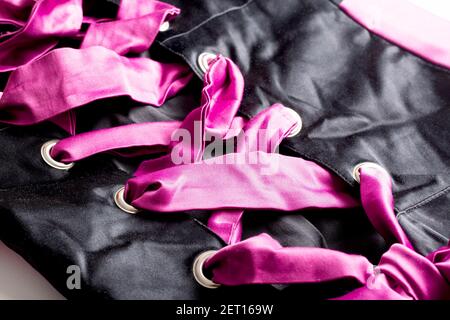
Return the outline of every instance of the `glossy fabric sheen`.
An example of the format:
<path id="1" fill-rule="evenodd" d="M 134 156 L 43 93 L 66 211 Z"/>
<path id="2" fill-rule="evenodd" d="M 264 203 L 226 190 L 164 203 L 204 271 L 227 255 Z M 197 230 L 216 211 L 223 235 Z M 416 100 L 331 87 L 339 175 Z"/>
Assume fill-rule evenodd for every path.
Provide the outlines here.
<path id="1" fill-rule="evenodd" d="M 395 244 L 382 257 L 378 266 L 374 268 L 364 257 L 346 254 L 332 250 L 316 248 L 284 248 L 269 236 L 264 234 L 248 239 L 220 250 L 207 260 L 205 267 L 211 270 L 214 282 L 226 285 L 235 285 L 269 283 L 315 283 L 333 281 L 340 279 L 353 279 L 363 286 L 338 299 L 421 299 L 450 299 L 450 286 L 448 270 L 450 246 L 438 250 L 427 259 L 414 251 L 394 216 L 391 200 L 386 203 L 385 194 L 391 193 L 391 186 L 384 170 L 361 167 L 361 197 L 370 220 L 374 222 L 376 229 L 388 239 L 397 237 L 407 245 Z"/>
<path id="2" fill-rule="evenodd" d="M 236 285 L 266 283 L 282 284 L 291 283 L 303 283 L 323 281 L 331 281 L 343 278 L 352 278 L 360 283 L 364 283 L 365 279 L 372 273 L 373 266 L 362 256 L 354 256 L 339 252 L 320 248 L 284 248 L 276 241 L 266 234 L 263 234 L 224 248 L 219 251 L 207 261 L 205 267 L 213 271 L 213 280 L 218 283 L 231 286 Z"/>
<path id="3" fill-rule="evenodd" d="M 201 74 L 197 64 L 198 55 L 205 51 L 219 53 L 232 59 L 243 72 L 246 88 L 240 112 L 250 118 L 275 101 L 295 110 L 302 116 L 304 127 L 297 137 L 284 140 L 281 147 L 290 154 L 312 160 L 333 171 L 351 185 L 355 186 L 351 174 L 354 166 L 365 161 L 375 162 L 386 168 L 392 177 L 396 213 L 411 242 L 423 254 L 427 254 L 447 244 L 450 237 L 450 217 L 447 209 L 450 205 L 450 184 L 448 144 L 450 136 L 446 119 L 450 117 L 448 105 L 449 97 L 450 72 L 418 57 L 414 54 L 373 34 L 346 14 L 333 1 L 321 0 L 284 1 L 281 7 L 277 1 L 254 0 L 246 1 L 196 1 L 194 6 L 178 0 L 167 0 L 184 13 L 173 22 L 171 32 L 158 35 L 161 46 L 182 55 L 197 73 Z"/>
<path id="4" fill-rule="evenodd" d="M 230 296 L 239 297 L 289 298 L 293 296 L 308 298 L 328 298 L 348 288 L 347 284 L 329 286 L 320 284 L 311 287 L 299 285 L 276 288 L 269 286 L 230 288 L 225 287 L 211 291 L 198 285 L 193 278 L 191 268 L 196 255 L 206 250 L 223 248 L 224 242 L 205 226 L 209 216 L 208 212 L 160 214 L 156 212 L 147 212 L 136 215 L 128 215 L 117 208 L 113 201 L 114 192 L 132 176 L 132 172 L 125 172 L 116 166 L 116 157 L 109 155 L 98 155 L 79 162 L 69 171 L 52 170 L 40 157 L 40 147 L 46 141 L 68 135 L 50 123 L 32 127 L 10 127 L 0 130 L 0 138 L 3 146 L 0 150 L 0 160 L 4 165 L 0 171 L 2 186 L 0 193 L 0 233 L 3 241 L 18 252 L 51 282 L 66 298 L 79 299 L 212 299 L 218 302 Z M 254 212 L 245 212 L 243 219 L 244 239 L 262 233 L 268 233 L 284 246 L 330 247 L 339 250 L 367 255 L 374 262 L 378 261 L 378 251 L 383 250 L 383 242 L 379 240 L 356 207 L 350 210 L 306 211 L 284 214 L 266 211 Z M 68 290 L 66 285 L 67 277 L 66 268 L 72 264 L 80 265 L 82 273 L 82 290 Z M 155 113 L 155 117 L 159 114 L 159 121 L 165 120 L 165 113 Z M 326 226 L 319 225 L 322 220 L 326 222 Z M 306 219 L 307 214 L 315 217 Z"/>
<path id="5" fill-rule="evenodd" d="M 344 300 L 356 300 L 360 299 L 373 300 L 433 300 L 450 299 L 450 286 L 447 272 L 450 259 L 448 255 L 450 247 L 443 247 L 431 255 L 444 256 L 444 260 L 435 261 L 429 258 L 424 257 L 410 249 L 398 244 L 393 245 L 381 259 L 379 265 L 375 267 L 362 256 L 350 255 L 337 251 L 319 248 L 282 247 L 279 243 L 266 234 L 258 236 L 227 247 L 220 250 L 206 262 L 205 267 L 212 270 L 214 282 L 232 286 L 247 284 L 274 283 L 312 283 L 334 281 L 341 279 L 352 279 L 358 282 L 361 287 L 337 299 Z"/>
<path id="6" fill-rule="evenodd" d="M 93 101 L 110 97 L 121 96 L 128 96 L 137 101 L 159 107 L 169 97 L 173 96 L 188 83 L 192 75 L 185 66 L 177 64 L 164 64 L 145 58 L 126 58 L 102 47 L 92 47 L 79 50 L 68 48 L 54 50 L 38 61 L 19 68 L 11 74 L 0 101 L 0 122 L 18 125 L 28 125 L 40 122 Z M 48 65 L 55 66 L 48 69 Z"/>
<path id="7" fill-rule="evenodd" d="M 20 66 L 39 58 L 57 45 L 59 41 L 66 37 L 76 38 L 82 34 L 83 38 L 81 46 L 84 48 L 99 45 L 122 54 L 130 52 L 140 53 L 148 49 L 159 31 L 160 25 L 165 21 L 171 19 L 179 13 L 179 9 L 163 2 L 144 0 L 132 1 L 126 0 L 122 1 L 115 20 L 103 19 L 97 19 L 88 16 L 84 16 L 82 0 L 66 0 L 62 1 L 50 0 L 43 0 L 39 1 L 4 1 L 0 10 L 0 23 L 10 25 L 16 29 L 0 36 L 8 38 L 0 43 L 0 72 L 10 71 Z M 81 29 L 82 23 L 90 23 L 88 31 L 83 35 Z"/>
<path id="8" fill-rule="evenodd" d="M 68 291 L 65 286 L 66 276 L 65 269 L 59 264 L 73 263 L 81 266 L 83 271 L 83 297 L 126 298 L 199 298 L 206 294 L 194 281 L 190 272 L 192 261 L 200 251 L 221 247 L 219 239 L 201 225 L 197 234 L 191 218 L 186 219 L 174 214 L 158 218 L 154 212 L 143 220 L 123 214 L 112 202 L 112 194 L 125 181 L 125 174 L 116 171 L 107 163 L 94 161 L 77 164 L 71 172 L 61 172 L 50 169 L 39 158 L 39 148 L 42 143 L 54 137 L 53 129 L 45 127 L 42 133 L 35 128 L 25 129 L 4 128 L 2 138 L 8 147 L 1 155 L 10 168 L 9 173 L 15 176 L 3 181 L 14 181 L 14 186 L 22 185 L 18 188 L 10 188 L 1 195 L 1 207 L 4 214 L 2 235 L 6 242 L 20 252 L 50 278 L 56 287 L 71 297 L 81 297 L 81 293 Z M 247 295 L 279 296 L 284 295 L 271 287 L 239 289 L 239 294 Z M 271 111 L 286 122 L 286 128 L 292 126 L 289 118 L 284 119 L 283 106 L 275 105 Z M 230 117 L 232 121 L 229 129 L 241 126 L 246 122 L 239 118 Z M 59 257 L 58 262 L 49 267 L 48 260 L 43 258 L 49 255 Z M 267 116 L 252 121 L 258 125 L 269 125 Z M 286 242 L 306 243 L 302 239 L 288 240 L 283 233 L 276 232 Z M 224 289 L 212 294 L 207 292 L 207 296 L 217 298 L 228 291 Z M 48 230 L 54 230 L 56 224 L 61 232 L 53 232 L 52 237 L 46 237 Z M 199 242 L 192 243 L 186 235 L 197 237 Z M 277 217 L 269 225 L 277 229 Z M 69 191 L 78 189 L 82 186 L 82 190 L 76 195 Z M 309 225 L 306 221 L 296 225 L 304 225 L 303 231 Z M 23 147 L 30 151 L 24 154 L 20 153 Z M 174 229 L 175 225 L 185 231 L 181 232 Z M 81 215 L 76 213 L 80 208 L 85 214 Z M 49 190 L 56 187 L 57 193 Z M 124 219 L 134 224 L 127 225 Z M 60 137 L 62 133 L 56 133 L 56 137 Z M 96 135 L 94 130 L 88 134 Z M 165 287 L 163 292 L 157 288 Z M 160 237 L 163 232 L 167 237 Z M 23 238 L 30 239 L 24 243 Z M 168 233 L 168 227 L 173 231 Z M 167 262 L 161 266 L 161 261 Z M 159 240 L 155 242 L 157 234 Z"/>
<path id="9" fill-rule="evenodd" d="M 38 158 L 40 145 L 59 131 L 47 126 L 43 133 L 34 128 L 33 134 L 16 141 L 22 145 L 31 145 L 29 157 L 22 168 L 26 173 L 32 172 L 39 183 L 0 191 L 1 224 L 0 228 L 3 241 L 20 253 L 47 278 L 61 292 L 67 297 L 75 299 L 190 299 L 203 297 L 204 291 L 193 281 L 190 267 L 196 255 L 206 248 L 221 248 L 220 240 L 194 220 L 193 216 L 183 215 L 168 217 L 143 217 L 124 214 L 112 201 L 114 193 L 128 178 L 127 174 L 117 169 L 110 161 L 92 160 L 86 164 L 78 163 L 71 173 L 52 170 Z M 67 265 L 79 265 L 82 271 L 81 290 L 68 290 L 66 285 L 67 275 Z M 51 181 L 43 182 L 50 174 Z M 9 152 L 15 147 L 9 145 Z"/>
<path id="10" fill-rule="evenodd" d="M 132 198 L 132 205 L 145 210 L 164 212 L 170 212 L 195 209 L 218 209 L 233 208 L 270 209 L 290 211 L 306 208 L 346 208 L 358 206 L 358 202 L 349 194 L 348 187 L 338 178 L 333 174 L 312 162 L 298 158 L 260 152 L 254 152 L 247 154 L 230 154 L 197 163 L 173 167 L 149 173 L 129 180 L 128 185 L 138 196 Z M 267 175 L 261 174 L 264 170 L 264 164 L 268 171 L 274 163 L 279 164 L 279 168 L 273 174 Z M 256 164 L 245 164 L 246 159 L 255 159 Z M 244 163 L 240 165 L 226 165 L 226 163 Z M 209 179 L 213 175 L 217 180 Z M 218 185 L 216 181 L 224 182 Z M 203 196 L 208 192 L 208 197 Z"/>
<path id="11" fill-rule="evenodd" d="M 259 151 L 247 150 L 245 146 L 238 148 L 239 153 L 203 160 L 205 149 L 204 137 L 215 135 L 222 139 L 234 138 L 233 129 L 244 129 L 253 140 L 257 129 L 268 127 L 281 139 L 293 129 L 294 124 L 282 104 L 268 104 L 269 100 L 278 98 L 275 89 L 256 91 L 257 101 L 250 110 L 248 102 L 260 78 L 245 72 L 248 87 L 244 94 L 244 80 L 236 66 L 230 60 L 219 56 L 211 63 L 202 92 L 200 107 L 190 112 L 178 126 L 192 133 L 194 120 L 202 120 L 200 144 L 170 142 L 168 150 L 178 147 L 181 152 L 187 152 L 194 163 L 175 167 L 168 156 L 144 162 L 127 185 L 127 196 L 135 206 L 163 211 L 161 215 L 153 211 L 136 216 L 123 215 L 113 204 L 113 192 L 127 180 L 128 175 L 112 166 L 110 155 L 96 155 L 111 150 L 128 155 L 146 155 L 162 142 L 167 144 L 167 133 L 175 127 L 175 121 L 147 141 L 134 133 L 153 133 L 158 124 L 133 125 L 94 131 L 62 140 L 51 153 L 57 158 L 81 160 L 70 172 L 55 172 L 31 154 L 38 155 L 41 142 L 62 134 L 53 127 L 32 128 L 23 133 L 8 126 L 0 131 L 5 147 L 0 156 L 8 165 L 8 169 L 0 172 L 9 187 L 0 190 L 0 208 L 2 212 L 2 237 L 45 273 L 59 289 L 74 297 L 139 298 L 199 298 L 205 291 L 194 282 L 190 269 L 194 258 L 201 251 L 220 248 L 224 243 L 211 232 L 218 228 L 217 234 L 228 243 L 235 243 L 242 237 L 249 239 L 220 250 L 217 256 L 222 256 L 213 270 L 214 277 L 223 273 L 222 281 L 233 283 L 296 283 L 310 298 L 331 281 L 325 296 L 339 297 L 350 288 L 341 284 L 348 282 L 359 288 L 342 298 L 437 299 L 448 298 L 449 253 L 446 247 L 437 250 L 426 239 L 420 248 L 425 252 L 435 250 L 426 258 L 412 251 L 408 239 L 395 218 L 390 177 L 383 173 L 362 170 L 361 203 L 374 226 L 389 243 L 398 242 L 385 254 L 376 269 L 365 257 L 319 248 L 304 248 L 305 245 L 328 246 L 320 231 L 300 214 L 321 215 L 328 211 L 343 220 L 351 210 L 358 210 L 359 204 L 352 191 L 344 181 L 315 162 L 299 158 L 273 154 L 268 146 L 258 146 Z M 223 19 L 228 27 L 236 21 L 232 16 L 246 10 L 259 1 L 226 1 L 219 4 L 211 1 L 194 7 L 179 17 L 192 18 L 189 23 L 195 23 L 215 12 L 214 22 Z M 301 210 L 294 220 L 287 220 L 291 229 L 297 222 L 294 232 L 283 228 L 283 224 L 270 224 L 272 235 L 292 248 L 282 248 L 278 242 L 254 227 L 267 215 L 275 217 L 282 215 L 281 210 L 293 210 L 306 208 L 329 208 L 325 210 Z M 179 54 L 185 37 L 190 37 L 208 27 L 206 22 L 189 31 L 175 20 L 165 38 L 175 44 L 172 50 Z M 67 262 L 80 265 L 83 271 L 83 292 L 68 292 L 65 286 Z M 70 113 L 63 113 L 82 105 L 63 104 L 44 117 L 65 127 Z M 274 287 L 262 286 L 232 290 L 233 295 L 254 296 L 272 294 Z M 238 160 L 254 154 L 260 163 L 247 165 L 211 165 L 212 161 L 228 159 Z M 283 168 L 274 183 L 260 173 L 270 160 Z M 123 48 L 120 35 L 117 39 L 117 52 L 146 50 L 147 42 L 138 40 Z M 123 1 L 116 20 L 88 19 L 93 32 L 96 24 L 124 22 L 121 12 L 129 3 Z M 190 48 L 197 48 L 197 41 L 211 41 L 221 28 L 220 23 L 209 30 L 210 36 L 190 39 Z M 197 215 L 191 209 L 221 209 L 214 213 L 217 223 L 202 212 Z M 229 259 L 228 255 L 242 252 L 249 258 L 247 266 L 240 266 L 242 259 Z M 234 34 L 232 41 L 222 42 L 221 49 L 233 43 L 245 28 L 239 28 L 223 36 Z M 170 91 L 171 83 L 165 90 L 156 89 L 161 97 L 160 104 L 174 105 L 163 92 Z M 247 122 L 236 115 L 242 101 L 244 114 L 254 114 L 254 118 Z M 103 92 L 95 92 L 83 104 L 123 94 L 103 97 Z M 241 214 L 255 199 L 263 201 L 259 209 Z M 130 12 L 126 23 L 144 22 L 137 12 Z M 173 94 L 180 92 L 190 79 L 184 82 L 174 75 L 172 83 L 179 83 Z M 238 267 L 240 273 L 237 282 L 230 278 L 230 267 Z M 250 68 L 259 71 L 274 66 L 272 62 Z M 207 292 L 208 296 L 217 298 L 228 289 L 222 288 L 215 293 Z M 285 14 L 279 7 L 268 23 L 276 21 L 276 16 Z M 394 189 L 405 182 L 394 175 Z M 210 181 L 212 176 L 219 178 L 223 185 L 218 186 Z M 198 204 L 206 192 L 212 196 L 206 202 Z M 348 233 L 338 227 L 335 232 L 342 238 Z M 308 120 L 308 110 L 300 110 L 294 105 L 298 112 Z M 104 32 L 106 43 L 114 38 L 110 33 Z M 298 71 L 294 63 L 285 76 Z M 236 61 L 241 64 L 240 50 L 236 50 Z M 244 47 L 252 43 L 252 37 L 246 37 Z M 52 264 L 48 264 L 47 257 L 58 257 Z M 311 265 L 292 263 L 303 262 L 306 256 Z M 269 208 L 276 209 L 277 213 L 264 212 Z M 171 212 L 187 210 L 191 212 L 179 214 Z M 363 228 L 363 224 L 353 224 L 353 228 Z M 191 64 L 196 55 L 185 59 Z M 197 218 L 211 226 L 210 231 Z M 258 19 L 258 11 L 253 8 L 254 17 Z M 155 15 L 155 19 L 161 23 L 161 15 Z M 147 37 L 154 37 L 155 32 L 148 32 Z M 253 218 L 253 222 L 245 224 L 244 220 Z M 364 240 L 371 233 L 365 229 Z M 325 2 L 316 0 L 318 8 Z M 129 95 L 138 102 L 149 103 Z M 91 145 L 81 146 L 83 140 Z M 280 128 L 270 125 L 281 123 Z M 31 151 L 22 154 L 24 148 Z M 442 230 L 442 223 L 436 230 Z"/>
<path id="12" fill-rule="evenodd" d="M 122 55 L 129 53 L 141 53 L 148 49 L 153 42 L 159 31 L 159 27 L 166 21 L 169 21 L 179 14 L 179 9 L 163 2 L 143 0 L 123 0 L 119 8 L 116 21 L 102 21 L 91 24 L 83 39 L 81 46 L 83 48 L 94 46 L 101 46 L 112 50 Z"/>
<path id="13" fill-rule="evenodd" d="M 146 145 L 142 142 L 134 142 L 145 133 L 138 130 L 149 130 L 150 135 L 158 140 L 157 131 L 153 135 L 151 131 L 158 130 L 157 126 L 148 124 L 149 125 L 132 125 L 96 131 L 72 137 L 59 142 L 52 150 L 52 155 L 61 161 L 68 162 L 75 161 L 97 153 L 115 149 Z M 205 87 L 203 97 L 205 105 L 201 110 L 208 108 L 212 118 L 206 117 L 206 122 L 210 131 L 225 136 L 231 125 L 231 116 L 226 122 L 222 123 L 227 118 L 223 115 L 225 111 L 232 116 L 236 113 L 236 109 L 230 108 L 229 101 L 239 101 L 242 94 L 242 86 L 240 82 L 239 72 L 234 68 L 229 66 L 231 62 L 219 58 L 211 67 L 210 71 L 205 75 Z M 266 145 L 259 151 L 271 152 L 296 124 L 289 118 L 293 117 L 280 105 L 275 105 L 248 122 L 244 130 L 249 139 L 237 145 L 237 152 L 248 152 L 258 149 L 258 130 L 265 129 L 271 138 L 276 133 L 277 140 L 272 146 Z M 240 236 L 229 233 L 240 231 L 239 221 L 242 215 L 242 211 L 238 211 L 233 215 L 228 212 L 216 212 L 211 219 L 211 225 L 220 229 L 219 233 L 223 239 L 231 239 L 238 240 Z M 160 125 L 161 130 L 165 126 L 170 130 L 175 130 L 169 123 Z M 158 146 L 158 142 L 148 140 L 148 145 Z M 235 87 L 241 92 L 236 94 L 234 90 L 226 89 Z M 185 123 L 196 120 L 188 117 Z M 218 103 L 225 101 L 229 104 Z M 229 79 L 226 83 L 222 79 Z"/>
<path id="14" fill-rule="evenodd" d="M 219 137 L 224 137 L 230 126 L 241 100 L 243 89 L 242 77 L 232 62 L 219 57 L 214 61 L 206 75 L 202 99 L 203 106 L 193 111 L 184 121 L 184 127 L 194 134 L 194 122 L 200 120 L 204 125 L 201 140 L 183 146 L 181 151 L 189 153 L 193 164 L 174 166 L 169 158 L 162 158 L 169 163 L 163 167 L 159 165 L 152 168 L 153 161 L 142 164 L 136 173 L 136 177 L 128 181 L 126 188 L 127 199 L 136 207 L 152 211 L 169 212 L 198 209 L 225 209 L 229 208 L 272 209 L 291 211 L 306 208 L 344 208 L 353 207 L 358 204 L 352 197 L 345 194 L 343 185 L 339 187 L 340 181 L 326 170 L 322 169 L 314 163 L 295 158 L 283 157 L 276 154 L 271 155 L 265 152 L 247 152 L 226 155 L 222 157 L 212 158 L 211 162 L 218 161 L 218 165 L 211 164 L 208 160 L 200 161 L 204 152 L 205 134 L 209 133 Z M 270 166 L 275 163 L 278 165 L 282 158 L 281 167 L 268 177 L 260 174 L 265 171 L 261 164 Z M 207 178 L 212 175 L 226 183 L 214 188 L 215 182 Z M 223 165 L 229 163 L 248 163 L 252 157 L 258 162 L 254 165 Z M 254 186 L 265 186 L 270 183 L 270 190 L 262 190 Z M 252 136 L 258 132 L 249 130 Z M 212 191 L 218 187 L 221 193 Z M 295 198 L 294 193 L 302 196 Z"/>
<path id="15" fill-rule="evenodd" d="M 378 267 L 379 273 L 376 273 L 373 278 L 369 280 L 365 287 L 355 290 L 339 298 L 343 300 L 353 300 L 357 299 L 374 300 L 378 300 L 382 299 L 389 300 L 409 300 L 413 299 L 430 300 L 446 300 L 450 299 L 450 291 L 449 280 L 447 271 L 449 263 L 449 246 L 441 248 L 434 252 L 427 258 L 420 255 L 400 245 L 394 245 L 382 258 Z M 444 259 L 434 259 L 435 256 L 444 257 Z"/>
<path id="16" fill-rule="evenodd" d="M 30 5 L 34 5 L 26 24 L 12 34 L 10 38 L 0 43 L 0 72 L 9 71 L 38 58 L 57 45 L 58 38 L 77 35 L 83 21 L 82 0 L 44 0 L 34 2 L 27 1 L 17 2 L 12 7 L 18 11 L 22 10 L 29 11 Z M 11 15 L 11 11 L 7 10 L 12 6 L 6 0 L 6 14 Z M 0 14 L 0 21 L 3 19 Z M 9 15 L 2 14 L 4 17 Z M 11 22 L 11 18 L 7 19 Z M 14 13 L 13 17 L 17 16 Z"/>
<path id="17" fill-rule="evenodd" d="M 414 250 L 408 238 L 399 224 L 395 216 L 394 207 L 394 202 L 392 194 L 391 178 L 385 170 L 379 170 L 368 167 L 364 167 L 360 169 L 361 175 L 361 186 L 360 190 L 362 206 L 366 212 L 369 219 L 375 228 L 383 237 L 388 243 L 399 243 L 404 245 L 408 248 Z"/>
<path id="18" fill-rule="evenodd" d="M 398 0 L 394 1 L 384 0 L 345 0 L 339 5 L 342 9 L 357 21 L 373 32 L 390 41 L 438 65 L 448 68 L 450 68 L 450 44 L 448 40 L 450 27 L 450 21 L 442 19 L 418 7 L 406 0 Z"/>
<path id="19" fill-rule="evenodd" d="M 176 136 L 169 146 L 171 153 L 176 153 L 184 158 L 189 162 L 195 162 L 202 159 L 207 135 L 221 139 L 226 138 L 229 131 L 233 126 L 233 121 L 238 110 L 244 89 L 244 85 L 241 73 L 231 60 L 221 57 L 217 57 L 213 62 L 205 78 L 201 96 L 201 105 L 190 112 L 184 119 L 179 132 L 183 132 L 190 135 L 191 139 L 181 139 L 180 142 Z M 166 157 L 144 161 L 140 166 L 134 175 L 139 176 L 148 172 L 170 167 L 175 165 L 169 153 Z M 133 199 L 138 191 L 134 188 L 129 188 L 128 182 L 125 188 L 127 199 Z"/>
<path id="20" fill-rule="evenodd" d="M 269 153 L 278 150 L 278 146 L 281 142 L 292 130 L 297 125 L 291 118 L 289 113 L 286 114 L 286 108 L 281 105 L 277 104 L 263 111 L 248 121 L 243 130 L 247 139 L 238 140 L 236 147 L 236 152 L 248 152 L 256 150 L 267 152 Z M 235 243 L 241 240 L 242 234 L 242 224 L 243 210 L 229 211 L 218 211 L 212 213 L 208 221 L 208 227 L 221 237 L 227 244 Z M 260 143 L 258 133 L 262 129 L 270 138 Z"/>
<path id="21" fill-rule="evenodd" d="M 181 122 L 174 121 L 170 122 L 163 122 L 149 123 L 133 124 L 97 130 L 76 135 L 69 137 L 58 142 L 51 150 L 51 156 L 59 161 L 67 163 L 74 162 L 81 160 L 100 153 L 121 149 L 135 148 L 139 149 L 140 154 L 161 152 L 161 149 L 169 145 L 171 136 L 174 130 L 179 128 Z"/>
<path id="22" fill-rule="evenodd" d="M 274 118 L 269 116 L 274 115 L 277 113 L 264 112 L 262 117 L 255 117 L 257 118 L 253 120 L 255 121 L 250 121 L 249 124 L 253 124 L 253 126 L 249 125 L 249 130 L 247 130 L 251 132 L 253 128 L 254 129 L 256 134 L 257 130 L 257 129 L 261 129 L 263 127 L 264 121 L 259 120 L 260 118 L 265 119 L 273 119 Z M 320 256 L 320 254 L 317 254 L 321 251 L 319 250 L 312 250 L 313 252 L 313 256 L 311 256 L 311 258 Z M 208 75 L 214 76 L 213 75 L 217 74 L 217 70 L 216 73 L 213 65 L 212 71 L 208 74 L 206 78 L 208 79 Z M 103 132 L 99 132 L 99 137 L 103 137 L 107 136 L 107 135 L 104 129 Z M 290 124 L 288 121 L 287 131 L 285 132 L 289 133 L 289 131 L 292 127 L 292 121 Z M 273 108 L 269 109 L 269 111 L 273 111 L 274 109 L 276 112 L 277 107 L 282 109 L 284 107 L 278 106 L 274 106 Z M 73 137 L 68 139 L 62 142 L 68 142 L 73 144 L 73 142 L 71 142 L 75 139 Z M 243 151 L 244 152 L 246 151 L 244 147 L 245 146 L 240 146 L 239 151 Z M 215 123 L 213 120 L 210 124 L 211 127 L 214 128 Z M 205 189 L 204 191 L 207 193 L 211 191 L 211 189 Z M 282 280 L 285 282 L 296 282 L 294 281 L 289 281 L 286 279 Z M 313 265 L 315 264 L 315 260 L 313 259 L 314 260 L 310 263 Z M 288 119 L 288 117 L 286 116 L 282 116 L 282 118 Z M 350 264 L 350 261 L 346 261 L 345 264 Z M 242 213 L 238 212 L 237 212 L 238 217 Z M 220 110 L 220 104 L 219 107 L 216 107 L 217 110 Z M 252 144 L 253 148 L 255 144 L 255 142 L 254 141 Z M 331 279 L 325 278 L 322 279 L 325 280 L 329 280 Z M 277 281 L 272 281 L 274 282 L 269 282 L 272 283 L 277 283 Z M 220 59 L 215 63 L 218 64 L 220 60 Z M 267 114 L 267 118 L 263 116 Z M 227 94 L 225 97 L 226 98 Z M 266 151 L 268 150 L 263 150 Z M 302 195 L 304 194 L 303 192 Z M 282 267 L 281 270 L 283 269 Z"/>

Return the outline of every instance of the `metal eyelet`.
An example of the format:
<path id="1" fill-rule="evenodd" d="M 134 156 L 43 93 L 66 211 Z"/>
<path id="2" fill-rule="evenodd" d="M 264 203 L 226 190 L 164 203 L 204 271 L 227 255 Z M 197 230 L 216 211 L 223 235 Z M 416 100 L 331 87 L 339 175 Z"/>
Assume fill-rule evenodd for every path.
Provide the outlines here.
<path id="1" fill-rule="evenodd" d="M 218 284 L 209 279 L 205 276 L 203 272 L 203 268 L 205 261 L 217 252 L 218 251 L 210 250 L 204 252 L 197 256 L 193 264 L 193 274 L 196 281 L 202 286 L 209 289 L 215 289 L 221 286 Z"/>
<path id="2" fill-rule="evenodd" d="M 139 212 L 139 210 L 133 206 L 127 203 L 124 198 L 124 193 L 125 187 L 121 187 L 121 188 L 117 190 L 114 196 L 114 201 L 117 206 L 123 211 L 130 214 L 135 214 Z"/>
<path id="3" fill-rule="evenodd" d="M 301 132 L 303 124 L 300 116 L 297 112 L 290 108 L 286 108 L 289 113 L 291 113 L 291 114 L 296 121 L 296 125 L 297 124 L 291 132 L 286 136 L 289 138 L 293 137 L 297 135 Z"/>
<path id="4" fill-rule="evenodd" d="M 208 71 L 209 67 L 209 61 L 210 61 L 215 58 L 216 58 L 216 54 L 208 52 L 204 52 L 199 55 L 197 60 L 198 66 L 202 72 L 202 73 L 206 73 Z"/>
<path id="5" fill-rule="evenodd" d="M 386 171 L 383 167 L 376 163 L 370 162 L 362 162 L 355 166 L 352 173 L 353 178 L 356 182 L 360 183 L 360 170 L 363 166 L 377 168 Z"/>
<path id="6" fill-rule="evenodd" d="M 53 158 L 52 159 L 51 152 L 52 148 L 60 141 L 58 140 L 52 140 L 43 144 L 41 148 L 41 154 L 42 158 L 46 164 L 47 163 L 50 166 L 56 169 L 63 170 L 67 170 L 71 169 L 74 165 L 74 163 L 64 163 L 57 161 Z"/>
<path id="7" fill-rule="evenodd" d="M 163 22 L 160 26 L 159 31 L 161 32 L 165 32 L 169 30 L 170 26 L 170 25 L 169 21 L 167 21 Z"/>

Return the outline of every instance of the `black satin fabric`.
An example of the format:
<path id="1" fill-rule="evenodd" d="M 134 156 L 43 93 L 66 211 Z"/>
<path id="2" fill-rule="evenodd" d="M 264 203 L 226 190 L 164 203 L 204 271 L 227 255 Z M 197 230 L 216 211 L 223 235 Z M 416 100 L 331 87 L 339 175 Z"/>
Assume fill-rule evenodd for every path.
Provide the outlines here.
<path id="1" fill-rule="evenodd" d="M 326 0 L 284 0 L 282 6 L 278 0 L 197 0 L 193 1 L 169 0 L 182 9 L 182 14 L 172 22 L 169 32 L 162 33 L 148 54 L 158 60 L 188 62 L 199 76 L 179 95 L 160 108 L 138 105 L 124 98 L 110 99 L 85 106 L 77 110 L 79 132 L 129 123 L 181 119 L 198 104 L 202 82 L 196 59 L 201 52 L 212 51 L 232 58 L 241 68 L 245 76 L 246 90 L 241 115 L 250 117 L 276 101 L 296 110 L 303 117 L 304 127 L 300 135 L 283 142 L 282 153 L 311 159 L 329 168 L 348 182 L 351 191 L 358 192 L 350 176 L 353 165 L 363 161 L 374 161 L 386 167 L 393 176 L 398 219 L 419 251 L 425 254 L 448 241 L 450 230 L 448 179 L 449 154 L 446 147 L 450 133 L 445 125 L 450 105 L 450 74 L 369 33 L 340 11 L 336 5 Z M 170 214 L 147 212 L 135 216 L 122 213 L 113 202 L 113 194 L 132 174 L 141 159 L 127 160 L 104 154 L 80 161 L 68 173 L 49 168 L 40 157 L 40 145 L 51 139 L 64 137 L 65 133 L 50 123 L 31 127 L 0 127 L 0 238 L 34 266 L 67 298 L 140 299 L 220 299 L 244 297 L 312 299 L 336 296 L 354 287 L 353 283 L 331 283 L 319 285 L 255 286 L 210 290 L 200 287 L 193 278 L 191 270 L 194 257 L 202 251 L 223 247 L 223 242 L 206 227 L 209 212 L 189 212 Z M 365 255 L 375 264 L 387 246 L 370 225 L 363 211 L 359 209 L 291 212 L 246 212 L 244 218 L 244 239 L 265 231 L 286 246 L 305 246 L 324 247 Z M 82 273 L 82 290 L 69 290 L 66 285 L 68 265 L 80 265 Z"/>
<path id="2" fill-rule="evenodd" d="M 351 176 L 352 168 L 360 162 L 369 161 L 379 163 L 391 173 L 394 182 L 395 202 L 398 219 L 419 252 L 426 254 L 448 243 L 450 236 L 450 130 L 448 124 L 450 117 L 450 71 L 434 65 L 370 33 L 340 10 L 337 5 L 340 1 L 318 0 L 286 0 L 282 2 L 261 0 L 190 1 L 170 0 L 169 2 L 181 8 L 183 14 L 172 23 L 172 31 L 159 36 L 160 45 L 183 57 L 200 76 L 201 72 L 196 63 L 199 54 L 205 51 L 219 53 L 230 58 L 238 64 L 245 75 L 246 91 L 241 113 L 250 116 L 277 101 L 296 110 L 302 117 L 304 126 L 300 135 L 285 142 L 284 146 L 295 155 L 316 161 L 333 171 L 358 190 Z M 209 18 L 198 24 L 194 17 L 205 15 L 205 11 L 209 12 Z M 219 1 L 224 10 L 220 14 L 216 12 Z"/>

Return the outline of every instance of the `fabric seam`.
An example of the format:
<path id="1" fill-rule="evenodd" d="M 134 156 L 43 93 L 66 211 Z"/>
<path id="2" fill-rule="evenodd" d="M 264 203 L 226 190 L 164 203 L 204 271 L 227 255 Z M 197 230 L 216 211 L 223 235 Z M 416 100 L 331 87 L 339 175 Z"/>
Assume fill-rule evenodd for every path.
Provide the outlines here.
<path id="1" fill-rule="evenodd" d="M 174 39 L 185 36 L 194 31 L 200 28 L 204 25 L 213 20 L 227 14 L 231 12 L 240 10 L 246 7 L 251 4 L 255 0 L 248 0 L 244 5 L 232 7 L 224 11 L 211 16 L 197 25 L 193 27 L 189 30 L 172 36 L 162 41 L 163 44 Z"/>

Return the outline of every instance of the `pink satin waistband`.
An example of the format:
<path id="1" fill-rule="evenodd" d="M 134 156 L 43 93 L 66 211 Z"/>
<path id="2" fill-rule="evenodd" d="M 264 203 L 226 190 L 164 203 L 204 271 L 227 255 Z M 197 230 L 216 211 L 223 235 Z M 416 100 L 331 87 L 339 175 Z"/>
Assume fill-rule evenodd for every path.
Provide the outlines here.
<path id="1" fill-rule="evenodd" d="M 450 22 L 435 15 L 421 8 L 406 0 L 345 0 L 340 4 L 340 8 L 362 25 L 374 33 L 427 60 L 450 69 L 450 42 L 448 41 L 450 34 Z"/>

